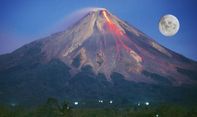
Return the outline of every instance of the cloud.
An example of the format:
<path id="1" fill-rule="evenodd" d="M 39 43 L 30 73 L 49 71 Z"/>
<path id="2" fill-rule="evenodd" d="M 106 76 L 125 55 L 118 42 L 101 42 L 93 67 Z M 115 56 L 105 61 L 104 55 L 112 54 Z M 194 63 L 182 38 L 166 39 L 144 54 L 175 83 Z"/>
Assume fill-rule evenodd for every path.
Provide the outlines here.
<path id="1" fill-rule="evenodd" d="M 64 17 L 64 18 L 60 20 L 55 24 L 50 32 L 52 33 L 62 31 L 64 30 L 75 23 L 79 20 L 89 12 L 95 10 L 103 9 L 105 8 L 90 7 L 86 7 L 88 8 L 83 8 L 79 10 L 77 10 L 73 12 L 69 15 Z"/>

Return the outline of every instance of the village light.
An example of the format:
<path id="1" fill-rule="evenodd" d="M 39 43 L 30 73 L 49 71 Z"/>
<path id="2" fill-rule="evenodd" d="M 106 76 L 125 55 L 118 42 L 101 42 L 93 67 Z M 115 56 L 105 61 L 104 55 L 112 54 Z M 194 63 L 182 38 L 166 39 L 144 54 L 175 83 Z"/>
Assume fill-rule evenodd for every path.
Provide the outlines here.
<path id="1" fill-rule="evenodd" d="M 74 105 L 78 105 L 78 102 L 74 102 Z"/>
<path id="2" fill-rule="evenodd" d="M 151 104 L 149 102 L 145 102 L 146 107 L 147 106 Z"/>

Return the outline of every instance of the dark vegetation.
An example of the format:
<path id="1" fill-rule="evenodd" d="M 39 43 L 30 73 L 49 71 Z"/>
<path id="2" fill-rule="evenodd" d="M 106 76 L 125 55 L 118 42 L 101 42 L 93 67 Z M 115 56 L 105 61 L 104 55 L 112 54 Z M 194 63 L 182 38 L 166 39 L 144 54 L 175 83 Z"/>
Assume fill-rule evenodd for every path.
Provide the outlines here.
<path id="1" fill-rule="evenodd" d="M 177 68 L 177 71 L 182 74 L 187 76 L 192 80 L 197 80 L 197 71 L 190 70 L 181 68 Z"/>
<path id="2" fill-rule="evenodd" d="M 147 77 L 150 77 L 151 78 L 157 82 L 163 85 L 172 85 L 170 80 L 167 80 L 169 79 L 165 77 L 158 74 L 149 72 L 144 70 L 144 71 L 141 72 Z"/>
<path id="3" fill-rule="evenodd" d="M 96 100 L 101 99 L 114 100 L 118 106 L 127 106 L 128 103 L 142 101 L 148 101 L 156 103 L 164 102 L 168 102 L 183 103 L 192 104 L 197 103 L 197 92 L 196 94 L 197 86 L 188 86 L 174 87 L 169 85 L 169 81 L 163 76 L 153 73 L 145 71 L 142 73 L 146 76 L 151 78 L 156 81 L 162 85 L 152 85 L 144 83 L 140 83 L 130 82 L 124 79 L 122 75 L 118 73 L 113 73 L 111 76 L 111 82 L 107 81 L 104 74 L 99 73 L 98 75 L 95 75 L 92 70 L 91 66 L 86 66 L 82 67 L 81 71 L 73 77 L 69 74 L 69 67 L 65 65 L 65 64 L 58 60 L 53 60 L 46 64 L 31 64 L 31 66 L 26 67 L 22 67 L 26 69 L 20 69 L 20 66 L 15 66 L 15 70 L 9 69 L 0 73 L 0 104 L 4 104 L 13 102 L 18 103 L 22 105 L 34 106 L 43 103 L 48 97 L 52 97 L 56 98 L 61 101 L 66 99 L 71 101 L 74 100 Z M 86 107 L 90 107 L 87 104 Z"/>
<path id="4" fill-rule="evenodd" d="M 60 104 L 57 100 L 53 98 L 49 98 L 46 103 L 36 107 L 32 108 L 25 108 L 19 105 L 1 105 L 0 108 L 0 117 L 196 117 L 197 115 L 197 107 L 195 106 L 187 106 L 171 104 L 147 105 L 149 106 L 141 104 L 140 106 L 139 106 L 135 104 L 128 106 L 120 108 L 116 107 L 116 105 L 112 105 L 111 107 L 108 106 L 109 104 L 102 103 L 103 107 L 101 108 L 81 108 L 78 104 L 77 106 L 71 105 L 67 102 L 64 102 Z"/>
<path id="5" fill-rule="evenodd" d="M 72 65 L 77 68 L 80 66 L 81 61 L 80 58 L 81 60 L 80 56 L 81 55 L 77 55 L 73 60 Z"/>
<path id="6" fill-rule="evenodd" d="M 176 87 L 170 86 L 170 81 L 164 80 L 164 76 L 146 71 L 142 72 L 145 76 L 151 78 L 162 85 L 153 85 L 142 83 L 129 82 L 122 77 L 125 77 L 118 73 L 111 74 L 112 82 L 107 81 L 104 75 L 100 73 L 96 76 L 93 72 L 91 66 L 86 66 L 82 67 L 81 71 L 72 78 L 69 72 L 69 67 L 60 61 L 58 60 L 53 60 L 48 63 L 50 64 L 44 64 L 29 62 L 33 59 L 39 59 L 35 57 L 31 57 L 26 61 L 20 61 L 25 63 L 20 66 L 17 65 L 13 68 L 9 68 L 5 70 L 0 70 L 0 117 L 156 117 L 157 113 L 161 117 L 197 117 L 197 99 L 196 86 L 186 86 Z M 196 78 L 196 73 L 190 70 L 178 69 L 176 70 L 192 78 Z M 144 102 L 149 101 L 151 105 L 147 106 L 145 105 L 137 106 L 137 102 Z M 76 106 L 72 104 L 75 100 L 79 101 L 79 105 Z M 103 99 L 104 103 L 99 105 L 98 101 L 99 99 Z M 49 99 L 44 105 L 43 102 L 49 97 L 55 97 Z M 109 104 L 109 100 L 113 100 L 113 104 Z M 61 101 L 67 99 L 70 103 Z M 32 63 L 26 66 L 28 62 Z M 55 98 L 56 98 L 60 101 L 58 102 Z"/>

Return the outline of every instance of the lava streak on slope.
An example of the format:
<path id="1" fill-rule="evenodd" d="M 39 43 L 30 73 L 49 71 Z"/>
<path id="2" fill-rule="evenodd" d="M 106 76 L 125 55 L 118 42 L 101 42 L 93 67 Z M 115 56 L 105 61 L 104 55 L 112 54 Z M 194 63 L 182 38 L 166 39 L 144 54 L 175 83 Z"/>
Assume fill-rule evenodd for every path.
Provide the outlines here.
<path id="1" fill-rule="evenodd" d="M 124 41 L 129 42 L 130 42 L 130 38 L 129 40 L 128 38 L 120 28 L 114 23 L 113 22 L 108 16 L 108 14 L 104 9 L 102 12 L 103 17 L 106 19 L 107 28 L 108 28 L 110 32 L 115 33 L 113 34 L 116 44 L 116 50 L 118 60 L 120 57 L 120 52 L 121 48 L 125 49 L 127 53 L 133 57 L 137 62 L 142 62 L 142 58 L 134 51 L 129 47 L 126 45 Z"/>
<path id="2" fill-rule="evenodd" d="M 103 10 L 102 13 L 105 18 L 106 18 L 107 22 L 112 23 L 110 19 L 108 17 L 106 11 Z"/>
<path id="3" fill-rule="evenodd" d="M 108 28 L 110 28 L 110 31 L 113 31 L 116 35 L 121 36 L 119 35 L 123 35 L 123 32 L 114 24 L 112 20 L 110 20 L 110 18 L 108 16 L 107 12 L 103 10 L 102 13 L 107 22 Z"/>

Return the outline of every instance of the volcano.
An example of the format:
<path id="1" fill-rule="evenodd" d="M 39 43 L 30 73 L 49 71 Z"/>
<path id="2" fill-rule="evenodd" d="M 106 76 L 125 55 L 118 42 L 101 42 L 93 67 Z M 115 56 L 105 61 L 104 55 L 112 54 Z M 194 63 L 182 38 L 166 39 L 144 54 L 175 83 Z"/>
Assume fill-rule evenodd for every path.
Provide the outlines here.
<path id="1" fill-rule="evenodd" d="M 62 100 L 65 99 L 73 100 L 94 99 L 110 99 L 119 100 L 138 101 L 143 100 L 166 101 L 181 101 L 190 99 L 194 100 L 196 96 L 195 90 L 197 78 L 197 62 L 193 61 L 164 47 L 131 25 L 121 20 L 103 8 L 91 9 L 88 13 L 87 13 L 75 23 L 63 31 L 51 35 L 45 38 L 37 40 L 31 43 L 25 45 L 11 53 L 0 56 L 0 103 L 10 103 L 12 102 L 32 105 L 41 102 L 49 97 L 55 97 Z"/>

